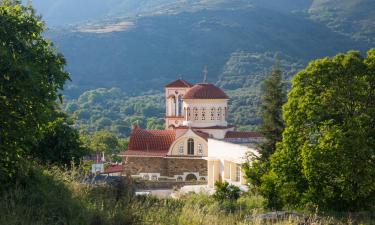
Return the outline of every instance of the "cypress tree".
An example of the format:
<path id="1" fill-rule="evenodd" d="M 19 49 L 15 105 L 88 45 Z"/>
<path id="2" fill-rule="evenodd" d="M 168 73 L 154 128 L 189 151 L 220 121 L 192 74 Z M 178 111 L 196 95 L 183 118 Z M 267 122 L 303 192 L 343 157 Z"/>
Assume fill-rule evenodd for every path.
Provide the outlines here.
<path id="1" fill-rule="evenodd" d="M 282 116 L 282 106 L 285 102 L 286 98 L 286 95 L 283 82 L 282 81 L 282 69 L 281 71 L 278 61 L 263 83 L 262 92 L 261 115 L 263 122 L 260 128 L 260 132 L 264 135 L 265 140 L 260 145 L 261 160 L 266 161 L 272 155 L 276 148 L 276 143 L 282 140 L 282 134 L 284 127 Z"/>

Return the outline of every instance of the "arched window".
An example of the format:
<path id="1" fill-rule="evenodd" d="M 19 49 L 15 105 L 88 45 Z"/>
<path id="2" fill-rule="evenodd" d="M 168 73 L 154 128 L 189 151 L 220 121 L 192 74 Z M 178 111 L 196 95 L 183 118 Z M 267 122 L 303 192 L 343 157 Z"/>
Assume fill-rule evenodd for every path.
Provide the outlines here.
<path id="1" fill-rule="evenodd" d="M 176 102 L 176 98 L 173 98 L 173 116 L 177 115 L 176 114 L 176 113 L 177 107 L 176 109 L 177 105 Z"/>
<path id="2" fill-rule="evenodd" d="M 180 94 L 178 97 L 178 114 L 176 115 L 181 116 L 182 114 L 182 97 Z"/>
<path id="3" fill-rule="evenodd" d="M 215 120 L 215 109 L 213 106 L 211 109 L 211 114 L 210 112 L 211 118 L 211 120 Z"/>
<path id="4" fill-rule="evenodd" d="M 190 155 L 194 155 L 194 141 L 191 137 L 189 140 L 188 138 L 188 154 Z"/>
<path id="5" fill-rule="evenodd" d="M 194 120 L 197 121 L 199 119 L 198 110 L 195 106 L 193 110 L 194 112 Z"/>
<path id="6" fill-rule="evenodd" d="M 183 181 L 183 177 L 179 176 L 177 177 L 177 181 Z"/>
<path id="7" fill-rule="evenodd" d="M 187 120 L 190 120 L 191 118 L 191 114 L 189 106 L 187 109 Z"/>
<path id="8" fill-rule="evenodd" d="M 221 121 L 221 116 L 222 110 L 220 106 L 217 110 L 217 120 Z"/>
<path id="9" fill-rule="evenodd" d="M 205 108 L 202 108 L 201 114 L 201 118 L 202 120 L 206 120 L 206 114 L 205 110 L 206 112 Z"/>

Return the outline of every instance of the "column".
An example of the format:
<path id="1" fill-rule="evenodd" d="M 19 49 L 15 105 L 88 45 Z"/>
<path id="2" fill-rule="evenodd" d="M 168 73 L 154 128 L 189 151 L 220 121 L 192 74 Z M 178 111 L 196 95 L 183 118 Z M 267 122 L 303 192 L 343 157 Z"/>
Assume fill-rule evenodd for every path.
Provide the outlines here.
<path id="1" fill-rule="evenodd" d="M 236 163 L 230 162 L 230 180 L 235 182 L 237 181 L 236 178 L 236 167 L 237 167 Z"/>

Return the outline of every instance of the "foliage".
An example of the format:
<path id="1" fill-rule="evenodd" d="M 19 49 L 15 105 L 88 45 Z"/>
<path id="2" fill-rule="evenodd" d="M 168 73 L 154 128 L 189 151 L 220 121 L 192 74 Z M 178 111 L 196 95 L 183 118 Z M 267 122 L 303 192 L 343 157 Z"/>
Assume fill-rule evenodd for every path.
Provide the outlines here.
<path id="1" fill-rule="evenodd" d="M 257 158 L 253 157 L 250 157 L 248 162 L 244 163 L 242 167 L 245 172 L 245 174 L 246 178 L 252 189 L 252 191 L 256 192 L 258 187 L 261 185 L 261 177 L 268 172 L 269 168 L 269 162 L 267 161 L 262 161 Z"/>
<path id="2" fill-rule="evenodd" d="M 14 176 L 19 165 L 21 158 L 30 150 L 30 146 L 40 137 L 43 130 L 50 120 L 50 115 L 55 109 L 55 102 L 59 96 L 57 91 L 62 90 L 64 82 L 69 78 L 68 74 L 64 70 L 65 60 L 61 54 L 57 54 L 53 48 L 51 43 L 45 39 L 42 35 L 45 29 L 44 25 L 36 15 L 31 7 L 25 7 L 20 5 L 19 1 L 11 1 L 5 0 L 0 2 L 0 105 L 0 125 L 1 129 L 0 136 L 0 149 L 1 153 L 0 162 L 0 180 Z"/>
<path id="3" fill-rule="evenodd" d="M 102 130 L 92 133 L 94 134 L 88 134 L 85 132 L 81 132 L 81 139 L 85 146 L 87 148 L 93 153 L 100 154 L 104 153 L 106 159 L 115 162 L 119 162 L 123 160 L 116 155 L 119 153 L 127 149 L 128 144 L 128 140 L 124 138 L 120 138 L 115 134 L 107 130 Z"/>
<path id="4" fill-rule="evenodd" d="M 151 129 L 160 129 L 164 128 L 164 120 L 162 119 L 164 110 L 163 98 L 161 94 L 157 94 L 134 97 L 130 97 L 118 88 L 104 89 L 106 88 L 101 88 L 93 90 L 86 91 L 76 99 L 68 99 L 64 107 L 65 111 L 73 115 L 77 122 L 75 127 L 86 130 L 89 133 L 95 133 L 96 131 L 109 130 L 110 132 L 122 137 L 126 137 L 130 135 L 131 127 L 133 123 L 138 123 L 141 127 Z"/>
<path id="5" fill-rule="evenodd" d="M 357 40 L 363 40 L 373 44 L 375 41 L 375 26 L 372 22 L 375 18 L 374 11 L 375 3 L 371 0 L 344 0 L 336 1 L 314 0 L 313 3 L 309 9 L 309 13 L 312 18 L 317 21 L 326 23 L 328 27 L 335 31 L 342 33 L 353 38 Z"/>
<path id="6" fill-rule="evenodd" d="M 282 116 L 282 107 L 286 99 L 285 89 L 282 80 L 282 71 L 277 64 L 272 71 L 264 81 L 263 84 L 262 102 L 260 107 L 261 111 L 262 123 L 260 127 L 260 131 L 264 137 L 264 141 L 260 145 L 259 151 L 261 155 L 260 157 L 263 161 L 267 161 L 271 155 L 275 152 L 276 148 L 276 143 L 282 140 L 282 134 L 284 127 Z"/>
<path id="7" fill-rule="evenodd" d="M 229 183 L 227 182 L 216 182 L 215 185 L 215 192 L 213 196 L 215 199 L 221 202 L 226 201 L 224 200 L 235 201 L 240 197 L 240 190 L 237 186 L 233 185 L 229 185 Z"/>
<path id="8" fill-rule="evenodd" d="M 67 122 L 65 117 L 59 117 L 50 123 L 44 128 L 43 133 L 43 138 L 36 143 L 33 147 L 31 153 L 35 157 L 40 161 L 45 164 L 54 164 L 62 166 L 70 165 L 71 161 L 74 161 L 79 164 L 80 158 L 88 153 L 88 149 L 84 147 L 79 135 L 78 131 L 70 126 Z"/>
<path id="9" fill-rule="evenodd" d="M 262 193 L 267 193 L 266 202 L 266 206 L 270 208 L 280 208 L 280 204 L 275 201 L 275 193 L 270 188 L 269 183 L 263 184 L 263 181 L 267 182 L 268 178 L 263 176 L 268 173 L 270 167 L 269 164 L 269 157 L 276 151 L 276 143 L 282 140 L 282 133 L 284 128 L 284 124 L 282 118 L 282 106 L 286 100 L 284 83 L 282 81 L 282 72 L 280 66 L 280 61 L 278 60 L 275 66 L 268 76 L 263 82 L 261 109 L 262 122 L 259 129 L 265 139 L 258 145 L 260 156 L 250 155 L 248 156 L 249 160 L 243 166 L 248 182 L 254 192 L 260 191 Z"/>
<path id="10" fill-rule="evenodd" d="M 234 210 L 228 213 L 222 210 L 222 205 L 212 197 L 205 194 L 198 194 L 190 193 L 178 199 L 162 199 L 151 196 L 133 196 L 131 186 L 126 179 L 112 186 L 107 184 L 97 185 L 87 185 L 82 182 L 82 169 L 72 166 L 70 170 L 64 170 L 54 167 L 48 169 L 33 164 L 24 174 L 18 174 L 16 186 L 0 193 L 0 224 L 14 225 L 19 224 L 57 224 L 66 225 L 70 224 L 91 225 L 148 224 L 184 224 L 188 225 L 231 224 L 251 224 L 258 225 L 268 223 L 261 217 L 265 211 L 262 209 L 263 198 L 249 194 L 243 195 L 234 203 Z M 336 214 L 339 219 L 334 219 L 330 216 L 319 217 L 319 223 L 323 225 L 334 224 L 342 225 L 347 224 L 372 224 L 375 215 L 363 214 L 358 218 L 352 214 L 350 218 L 347 214 Z M 281 218 L 272 220 L 272 224 L 278 225 L 289 224 L 297 224 L 305 221 L 306 217 L 304 215 L 301 219 L 295 218 Z M 307 216 L 308 221 L 315 221 L 316 215 Z"/>
<path id="11" fill-rule="evenodd" d="M 330 58 L 324 58 L 311 62 L 308 67 L 297 74 L 294 79 L 287 103 L 284 107 L 283 117 L 286 124 L 282 142 L 277 145 L 277 150 L 271 158 L 271 171 L 269 175 L 269 182 L 275 187 L 279 200 L 285 205 L 294 207 L 308 205 L 322 209 L 351 210 L 360 210 L 374 207 L 375 203 L 375 163 L 374 159 L 375 139 L 375 125 L 374 121 L 375 115 L 375 49 L 370 49 L 365 59 L 357 52 L 353 51 Z"/>

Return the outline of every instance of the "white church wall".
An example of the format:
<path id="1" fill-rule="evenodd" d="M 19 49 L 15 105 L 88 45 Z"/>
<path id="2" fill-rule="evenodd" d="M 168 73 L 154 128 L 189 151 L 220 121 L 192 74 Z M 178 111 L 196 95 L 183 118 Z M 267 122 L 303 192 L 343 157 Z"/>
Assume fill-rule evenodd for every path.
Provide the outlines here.
<path id="1" fill-rule="evenodd" d="M 168 153 L 168 155 L 173 155 L 177 156 L 178 155 L 189 156 L 188 151 L 188 140 L 193 138 L 194 142 L 194 156 L 200 156 L 204 157 L 207 156 L 208 152 L 208 148 L 207 143 L 203 138 L 195 134 L 192 130 L 188 130 L 185 134 L 180 137 L 173 143 L 172 144 Z"/>
<path id="2" fill-rule="evenodd" d="M 227 100 L 225 99 L 187 99 L 183 101 L 183 107 L 187 109 L 188 107 L 190 110 L 190 118 L 186 119 L 183 124 L 186 126 L 200 127 L 221 126 L 227 126 L 226 118 Z M 213 108 L 215 113 L 213 121 L 211 118 L 211 110 Z M 195 109 L 196 107 L 199 116 L 195 119 Z M 203 107 L 205 110 L 205 118 L 203 118 L 202 113 Z M 220 117 L 218 117 L 218 111 L 219 107 L 221 110 Z"/>

